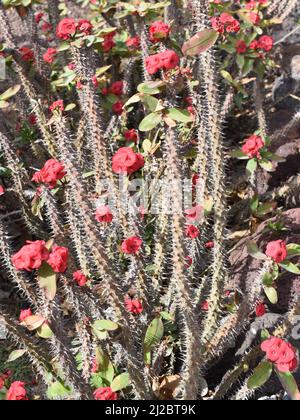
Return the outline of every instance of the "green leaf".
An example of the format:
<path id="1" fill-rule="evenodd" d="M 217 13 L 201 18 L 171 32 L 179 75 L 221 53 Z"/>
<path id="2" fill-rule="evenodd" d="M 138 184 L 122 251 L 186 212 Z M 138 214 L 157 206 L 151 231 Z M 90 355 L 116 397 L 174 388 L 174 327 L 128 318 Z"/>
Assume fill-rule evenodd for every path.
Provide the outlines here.
<path id="1" fill-rule="evenodd" d="M 230 152 L 230 156 L 233 158 L 235 158 L 243 160 L 249 159 L 249 157 L 240 150 L 232 150 L 234 151 Z"/>
<path id="2" fill-rule="evenodd" d="M 159 100 L 157 98 L 153 97 L 150 95 L 143 95 L 142 100 L 143 102 L 151 112 L 155 112 L 156 111 L 159 104 Z"/>
<path id="3" fill-rule="evenodd" d="M 26 354 L 26 350 L 21 350 L 22 349 L 18 350 L 15 350 L 11 352 L 8 358 L 7 363 L 13 362 L 14 361 L 20 358 L 25 354 Z"/>
<path id="4" fill-rule="evenodd" d="M 294 274 L 300 275 L 300 270 L 296 265 L 291 262 L 287 260 L 285 260 L 278 265 L 283 268 L 287 271 Z"/>
<path id="5" fill-rule="evenodd" d="M 262 361 L 256 368 L 253 373 L 253 374 L 248 381 L 248 388 L 253 390 L 262 387 L 270 378 L 272 374 L 273 370 L 273 364 L 269 362 L 265 361 Z"/>
<path id="6" fill-rule="evenodd" d="M 109 320 L 98 320 L 93 323 L 93 328 L 102 331 L 114 331 L 118 329 L 119 327 L 120 326 L 116 323 Z"/>
<path id="7" fill-rule="evenodd" d="M 294 400 L 300 400 L 300 394 L 298 386 L 296 381 L 292 373 L 288 372 L 282 373 L 284 372 L 279 372 L 276 368 L 276 373 L 282 385 L 293 401 Z"/>
<path id="8" fill-rule="evenodd" d="M 162 116 L 160 114 L 152 113 L 151 113 L 142 120 L 139 126 L 139 130 L 143 132 L 151 131 L 153 129 L 158 125 L 160 124 L 162 120 Z"/>
<path id="9" fill-rule="evenodd" d="M 255 242 L 251 241 L 249 241 L 247 245 L 247 248 L 249 255 L 256 259 L 263 260 L 267 260 L 267 256 L 261 252 L 259 248 L 258 247 Z"/>
<path id="10" fill-rule="evenodd" d="M 68 104 L 65 108 L 66 113 L 67 112 L 74 109 L 75 107 L 76 109 L 76 104 L 74 103 L 70 103 L 72 104 Z"/>
<path id="11" fill-rule="evenodd" d="M 154 347 L 160 342 L 163 337 L 164 333 L 164 326 L 161 317 L 159 316 L 154 319 L 150 324 L 146 332 L 145 338 L 144 341 L 144 350 L 145 358 L 148 362 L 149 358 L 149 354 Z"/>
<path id="12" fill-rule="evenodd" d="M 231 75 L 228 71 L 224 70 L 220 70 L 222 71 L 220 72 L 223 78 L 229 82 L 231 84 L 235 83 L 234 82 L 234 81 Z"/>
<path id="13" fill-rule="evenodd" d="M 64 386 L 61 382 L 57 381 L 51 385 L 50 386 L 47 391 L 47 397 L 50 399 L 61 399 L 69 395 L 70 395 L 71 392 L 69 388 Z"/>
<path id="14" fill-rule="evenodd" d="M 103 378 L 104 378 L 110 385 L 113 380 L 115 373 L 114 367 L 110 360 L 108 356 L 102 349 L 98 347 L 96 350 L 96 361 L 99 368 L 97 373 Z"/>
<path id="15" fill-rule="evenodd" d="M 41 327 L 37 329 L 37 332 L 38 336 L 44 339 L 48 339 L 52 337 L 53 333 L 49 326 L 45 323 L 41 326 Z"/>
<path id="16" fill-rule="evenodd" d="M 137 103 L 141 100 L 142 96 L 141 94 L 136 94 L 134 95 L 130 98 L 129 99 L 124 105 L 124 107 L 127 107 L 132 104 Z"/>
<path id="17" fill-rule="evenodd" d="M 0 101 L 0 109 L 4 109 L 8 107 L 9 106 L 9 102 L 8 102 L 1 100 Z"/>
<path id="18" fill-rule="evenodd" d="M 257 164 L 258 166 L 256 159 L 250 159 L 247 164 L 246 170 L 249 175 L 253 174 L 256 170 L 257 168 Z"/>
<path id="19" fill-rule="evenodd" d="M 264 291 L 269 301 L 274 305 L 278 303 L 278 295 L 277 290 L 273 287 L 264 286 Z"/>
<path id="20" fill-rule="evenodd" d="M 162 81 L 149 81 L 151 82 L 146 82 L 138 85 L 137 89 L 140 93 L 152 95 L 158 94 L 160 93 L 160 89 L 158 89 L 166 84 Z"/>
<path id="21" fill-rule="evenodd" d="M 291 257 L 299 256 L 300 254 L 300 245 L 296 244 L 288 244 L 287 247 L 288 254 L 288 258 L 293 258 Z"/>
<path id="22" fill-rule="evenodd" d="M 194 56 L 202 53 L 206 51 L 213 46 L 216 42 L 218 38 L 219 34 L 213 29 L 206 29 L 199 32 L 195 35 L 183 45 L 182 50 L 183 54 L 187 56 Z"/>
<path id="23" fill-rule="evenodd" d="M 189 111 L 181 109 L 172 108 L 166 112 L 166 115 L 172 119 L 173 120 L 178 122 L 187 123 L 193 121 L 192 115 L 189 112 Z"/>
<path id="24" fill-rule="evenodd" d="M 260 167 L 267 171 L 268 172 L 273 172 L 274 170 L 274 168 L 272 162 L 267 160 L 260 160 L 259 163 Z"/>
<path id="25" fill-rule="evenodd" d="M 5 101 L 18 93 L 21 87 L 21 85 L 15 85 L 15 86 L 10 88 L 4 92 L 4 93 L 0 95 L 0 101 Z"/>
<path id="26" fill-rule="evenodd" d="M 41 267 L 38 271 L 38 281 L 40 285 L 45 291 L 45 293 L 48 299 L 52 301 L 54 298 L 56 294 L 57 287 L 56 280 L 56 274 L 53 270 L 48 264 L 44 262 Z"/>
<path id="27" fill-rule="evenodd" d="M 149 139 L 145 139 L 142 144 L 142 147 L 144 151 L 145 152 L 149 153 L 150 152 L 152 148 L 152 144 L 150 140 Z"/>
<path id="28" fill-rule="evenodd" d="M 113 381 L 110 386 L 113 391 L 115 392 L 122 391 L 120 390 L 127 388 L 129 385 L 130 387 L 130 378 L 128 373 L 122 373 L 122 374 L 116 377 Z"/>

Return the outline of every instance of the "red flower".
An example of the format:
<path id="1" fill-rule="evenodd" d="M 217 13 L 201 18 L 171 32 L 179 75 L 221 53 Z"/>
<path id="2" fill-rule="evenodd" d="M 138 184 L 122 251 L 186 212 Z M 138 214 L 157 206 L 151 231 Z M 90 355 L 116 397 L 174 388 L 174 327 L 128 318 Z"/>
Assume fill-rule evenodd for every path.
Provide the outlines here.
<path id="1" fill-rule="evenodd" d="M 186 259 L 186 263 L 185 267 L 188 268 L 193 264 L 193 259 L 189 256 L 188 256 L 184 259 Z"/>
<path id="2" fill-rule="evenodd" d="M 53 25 L 47 22 L 44 22 L 42 26 L 42 31 L 44 32 L 51 31 L 53 27 L 51 26 Z"/>
<path id="3" fill-rule="evenodd" d="M 22 270 L 31 271 L 40 268 L 42 264 L 42 262 L 47 260 L 49 256 L 49 252 L 45 245 L 45 241 L 39 240 L 37 241 L 26 241 L 27 245 L 24 245 L 17 253 L 12 256 L 12 262 L 14 266 L 17 270 Z"/>
<path id="4" fill-rule="evenodd" d="M 49 109 L 52 113 L 57 110 L 58 111 L 59 111 L 63 112 L 64 110 L 64 105 L 63 100 L 56 100 L 58 101 L 54 101 L 49 108 Z"/>
<path id="5" fill-rule="evenodd" d="M 159 54 L 160 61 L 161 63 L 161 67 L 165 69 L 165 70 L 169 70 L 173 69 L 179 65 L 180 61 L 180 59 L 178 55 L 172 50 L 168 50 L 164 52 Z"/>
<path id="6" fill-rule="evenodd" d="M 123 107 L 124 105 L 122 101 L 117 101 L 113 106 L 112 108 L 114 112 L 118 115 L 121 115 L 122 114 L 124 109 Z"/>
<path id="7" fill-rule="evenodd" d="M 16 401 L 21 400 L 27 400 L 26 395 L 25 384 L 24 382 L 16 381 L 12 383 L 6 395 L 6 400 Z"/>
<path id="8" fill-rule="evenodd" d="M 115 41 L 114 43 L 113 37 L 114 37 L 116 33 L 114 32 L 111 33 L 104 36 L 104 42 L 103 40 L 102 47 L 104 52 L 109 52 L 115 45 Z"/>
<path id="9" fill-rule="evenodd" d="M 265 145 L 264 142 L 261 137 L 254 135 L 252 135 L 252 136 L 248 138 L 242 148 L 242 152 L 247 155 L 251 159 L 255 157 L 259 159 L 261 158 L 260 151 Z"/>
<path id="10" fill-rule="evenodd" d="M 201 309 L 204 311 L 208 311 L 209 309 L 209 303 L 208 301 L 204 301 L 201 306 Z"/>
<path id="11" fill-rule="evenodd" d="M 276 365 L 277 369 L 281 372 L 291 372 L 297 369 L 298 364 L 297 355 L 295 350 L 292 345 L 279 338 L 272 337 L 262 342 L 261 347 L 262 351 L 266 352 L 266 356 L 268 360 Z"/>
<path id="12" fill-rule="evenodd" d="M 251 22 L 255 25 L 259 25 L 259 24 L 261 20 L 259 15 L 257 14 L 259 13 L 251 12 L 249 14 L 249 18 Z"/>
<path id="13" fill-rule="evenodd" d="M 89 35 L 91 32 L 93 27 L 90 21 L 88 20 L 86 20 L 82 19 L 84 20 L 79 20 L 78 25 L 77 23 L 77 28 L 78 30 L 86 35 Z"/>
<path id="14" fill-rule="evenodd" d="M 144 165 L 144 159 L 142 155 L 133 151 L 131 147 L 121 147 L 116 153 L 113 157 L 112 162 L 112 169 L 114 173 L 119 174 L 131 174 L 136 171 L 140 170 Z"/>
<path id="15" fill-rule="evenodd" d="M 69 253 L 68 248 L 63 247 L 54 245 L 52 248 L 51 252 L 47 261 L 47 262 L 52 268 L 54 272 L 58 273 L 62 273 L 66 271 L 67 269 L 67 265 L 68 255 Z"/>
<path id="16" fill-rule="evenodd" d="M 77 271 L 73 273 L 73 280 L 81 287 L 85 286 L 88 281 L 87 277 L 80 271 Z"/>
<path id="17" fill-rule="evenodd" d="M 99 86 L 99 83 L 96 75 L 94 75 L 94 77 L 93 75 L 91 79 L 93 84 L 96 88 Z"/>
<path id="18" fill-rule="evenodd" d="M 19 321 L 22 322 L 27 318 L 31 316 L 32 316 L 32 312 L 31 309 L 27 309 L 25 310 L 21 310 L 19 318 Z"/>
<path id="19" fill-rule="evenodd" d="M 192 225 L 188 225 L 185 230 L 185 233 L 189 238 L 194 239 L 198 237 L 200 233 L 199 229 L 196 226 Z"/>
<path id="20" fill-rule="evenodd" d="M 204 210 L 202 206 L 198 205 L 191 208 L 192 209 L 188 209 L 185 211 L 186 217 L 186 219 L 188 223 L 192 223 L 199 222 L 202 217 L 204 213 Z"/>
<path id="21" fill-rule="evenodd" d="M 38 25 L 39 24 L 44 15 L 44 13 L 40 12 L 41 13 L 36 13 L 35 16 L 35 21 Z"/>
<path id="22" fill-rule="evenodd" d="M 3 195 L 4 195 L 5 191 L 4 187 L 1 185 L 0 186 L 0 196 Z"/>
<path id="23" fill-rule="evenodd" d="M 137 299 L 130 299 L 129 297 L 125 299 L 125 304 L 127 311 L 136 315 L 142 313 L 143 311 L 143 307 L 141 302 Z"/>
<path id="24" fill-rule="evenodd" d="M 129 38 L 126 42 L 127 47 L 130 49 L 138 49 L 140 46 L 140 40 L 139 36 L 137 36 Z"/>
<path id="25" fill-rule="evenodd" d="M 121 96 L 123 93 L 123 85 L 124 85 L 122 81 L 115 81 L 111 86 L 109 90 L 110 92 L 111 93 L 117 96 Z"/>
<path id="26" fill-rule="evenodd" d="M 34 53 L 30 48 L 26 47 L 21 47 L 19 50 L 21 54 L 21 57 L 24 62 L 29 62 L 34 60 Z"/>
<path id="27" fill-rule="evenodd" d="M 258 41 L 258 47 L 263 50 L 267 52 L 271 51 L 273 47 L 274 43 L 273 38 L 269 36 L 265 35 L 263 36 L 261 36 Z"/>
<path id="28" fill-rule="evenodd" d="M 48 48 L 48 49 L 43 56 L 44 61 L 51 64 L 53 62 L 58 51 L 54 48 Z"/>
<path id="29" fill-rule="evenodd" d="M 170 30 L 170 26 L 161 21 L 156 21 L 151 25 L 149 29 L 150 35 L 150 40 L 153 42 L 159 42 L 163 39 L 165 39 L 169 36 Z"/>
<path id="30" fill-rule="evenodd" d="M 161 67 L 161 63 L 159 54 L 155 54 L 146 58 L 145 65 L 147 72 L 151 75 L 156 73 Z"/>
<path id="31" fill-rule="evenodd" d="M 265 306 L 262 302 L 258 302 L 256 306 L 255 311 L 257 317 L 263 317 L 261 316 L 265 315 L 266 311 L 266 307 Z"/>
<path id="32" fill-rule="evenodd" d="M 4 381 L 3 377 L 0 377 L 0 391 L 4 386 Z"/>
<path id="33" fill-rule="evenodd" d="M 229 33 L 232 32 L 238 32 L 240 29 L 240 25 L 238 21 L 231 15 L 227 13 L 222 13 L 219 17 L 215 17 L 211 19 L 212 26 L 216 31 L 220 33 L 224 33 L 225 31 Z"/>
<path id="34" fill-rule="evenodd" d="M 54 159 L 51 159 L 47 161 L 42 169 L 34 174 L 32 181 L 39 183 L 43 183 L 47 184 L 51 187 L 49 188 L 54 188 L 58 180 L 61 180 L 66 174 L 65 169 L 63 164 Z"/>
<path id="35" fill-rule="evenodd" d="M 121 246 L 121 249 L 123 253 L 133 255 L 138 253 L 143 242 L 139 237 L 133 236 L 124 240 Z"/>
<path id="36" fill-rule="evenodd" d="M 237 42 L 235 47 L 238 54 L 241 54 L 246 52 L 247 51 L 247 47 L 246 43 L 242 40 L 241 40 L 237 41 Z"/>
<path id="37" fill-rule="evenodd" d="M 135 129 L 129 129 L 131 130 L 127 130 L 124 132 L 124 136 L 127 142 L 128 141 L 137 142 L 138 140 L 138 135 Z"/>
<path id="38" fill-rule="evenodd" d="M 250 44 L 249 47 L 250 49 L 255 50 L 259 49 L 259 44 L 257 40 L 253 40 Z"/>
<path id="39" fill-rule="evenodd" d="M 118 397 L 116 392 L 113 392 L 111 388 L 109 387 L 100 387 L 102 388 L 98 388 L 94 393 L 94 396 L 95 400 L 117 400 Z"/>
<path id="40" fill-rule="evenodd" d="M 28 120 L 29 124 L 34 126 L 35 124 L 36 126 L 37 120 L 37 119 L 35 115 L 30 115 L 28 118 Z"/>
<path id="41" fill-rule="evenodd" d="M 98 207 L 96 210 L 95 217 L 96 221 L 100 222 L 101 223 L 105 222 L 106 223 L 111 223 L 113 219 L 113 216 L 108 206 L 103 205 L 103 206 Z"/>
<path id="42" fill-rule="evenodd" d="M 208 242 L 205 244 L 205 248 L 208 249 L 213 249 L 214 247 L 214 242 L 212 241 L 210 242 Z"/>
<path id="43" fill-rule="evenodd" d="M 281 240 L 280 240 L 269 242 L 266 249 L 266 255 L 271 258 L 277 263 L 281 263 L 283 261 L 287 258 L 287 250 L 285 241 Z"/>
<path id="44" fill-rule="evenodd" d="M 77 27 L 75 20 L 72 18 L 64 18 L 58 25 L 56 31 L 57 37 L 61 39 L 66 40 L 70 39 L 71 36 L 75 35 L 76 31 L 76 25 Z"/>

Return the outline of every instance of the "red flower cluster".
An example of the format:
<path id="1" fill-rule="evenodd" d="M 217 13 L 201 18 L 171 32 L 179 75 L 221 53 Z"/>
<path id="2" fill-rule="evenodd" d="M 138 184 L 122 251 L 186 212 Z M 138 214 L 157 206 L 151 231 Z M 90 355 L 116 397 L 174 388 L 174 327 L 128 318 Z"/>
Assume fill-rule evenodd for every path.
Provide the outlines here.
<path id="1" fill-rule="evenodd" d="M 20 381 L 16 381 L 12 383 L 6 395 L 6 400 L 15 401 L 24 400 L 28 400 L 28 398 L 26 398 L 26 394 L 25 383 Z"/>
<path id="2" fill-rule="evenodd" d="M 115 42 L 114 39 L 113 39 L 116 34 L 116 32 L 114 31 L 104 36 L 104 40 L 102 44 L 103 51 L 106 53 L 107 53 L 115 46 Z"/>
<path id="3" fill-rule="evenodd" d="M 161 21 L 157 21 L 153 23 L 152 24 L 149 29 L 150 35 L 150 40 L 153 42 L 159 42 L 164 39 L 165 39 L 169 36 L 170 30 L 170 26 Z"/>
<path id="4" fill-rule="evenodd" d="M 142 155 L 133 151 L 131 147 L 122 147 L 117 151 L 113 157 L 112 162 L 112 169 L 114 173 L 119 174 L 131 174 L 140 169 L 144 166 L 144 159 Z"/>
<path id="5" fill-rule="evenodd" d="M 200 232 L 199 230 L 196 226 L 192 225 L 188 225 L 185 230 L 185 232 L 186 236 L 192 239 L 196 239 L 200 234 Z"/>
<path id="6" fill-rule="evenodd" d="M 281 263 L 283 261 L 287 258 L 287 249 L 285 241 L 281 240 L 280 240 L 269 242 L 266 249 L 266 255 L 271 258 L 277 263 Z"/>
<path id="7" fill-rule="evenodd" d="M 248 138 L 242 148 L 242 152 L 251 158 L 251 159 L 255 157 L 259 159 L 261 159 L 260 151 L 265 145 L 265 144 L 261 137 L 260 137 L 256 135 L 252 135 L 252 136 Z"/>
<path id="8" fill-rule="evenodd" d="M 127 47 L 131 50 L 137 50 L 140 46 L 140 37 L 138 36 L 134 36 L 136 37 L 130 37 L 126 42 Z"/>
<path id="9" fill-rule="evenodd" d="M 126 254 L 134 255 L 137 254 L 140 249 L 143 242 L 139 237 L 133 236 L 134 237 L 130 237 L 123 241 L 122 245 L 121 246 L 121 251 Z"/>
<path id="10" fill-rule="evenodd" d="M 44 61 L 50 64 L 52 64 L 55 58 L 57 53 L 58 53 L 57 49 L 53 48 L 48 48 L 46 52 L 44 53 L 43 57 Z"/>
<path id="11" fill-rule="evenodd" d="M 113 215 L 110 210 L 108 206 L 103 205 L 103 206 L 98 207 L 96 210 L 95 216 L 95 220 L 101 223 L 111 223 L 113 219 Z"/>
<path id="12" fill-rule="evenodd" d="M 5 190 L 3 186 L 1 184 L 0 187 L 0 196 L 4 194 L 5 192 Z"/>
<path id="13" fill-rule="evenodd" d="M 281 372 L 291 372 L 296 370 L 298 363 L 296 351 L 291 344 L 279 338 L 272 337 L 262 342 L 261 347 L 262 351 L 266 352 L 267 359 L 271 362 L 275 364 L 277 369 Z"/>
<path id="14" fill-rule="evenodd" d="M 65 169 L 63 164 L 54 159 L 51 159 L 47 161 L 42 169 L 34 174 L 32 181 L 36 182 L 37 183 L 43 183 L 48 184 L 50 188 L 54 188 L 56 185 L 57 181 L 62 179 L 66 174 Z"/>
<path id="15" fill-rule="evenodd" d="M 234 33 L 238 32 L 240 29 L 240 25 L 238 21 L 231 15 L 228 13 L 222 13 L 219 17 L 215 17 L 211 19 L 212 27 L 218 32 L 222 34 L 225 32 L 229 33 L 233 32 Z"/>
<path id="16" fill-rule="evenodd" d="M 255 311 L 257 317 L 261 317 L 266 314 L 266 307 L 263 302 L 259 302 L 256 304 Z"/>
<path id="17" fill-rule="evenodd" d="M 98 388 L 94 393 L 94 396 L 95 400 L 117 400 L 118 397 L 116 392 L 113 392 L 111 388 L 109 387 L 100 387 L 102 388 Z"/>
<path id="18" fill-rule="evenodd" d="M 56 272 L 63 272 L 67 270 L 68 249 L 54 245 L 50 252 L 46 247 L 45 241 L 40 240 L 32 242 L 28 241 L 27 240 L 27 244 L 22 247 L 17 253 L 12 256 L 12 262 L 14 266 L 17 270 L 22 270 L 31 271 L 37 269 L 39 269 L 44 261 L 48 263 L 52 268 Z M 25 312 L 21 314 L 22 318 L 27 316 Z"/>
<path id="19" fill-rule="evenodd" d="M 30 48 L 26 47 L 21 47 L 19 50 L 21 54 L 21 57 L 24 62 L 30 62 L 34 61 L 34 53 Z"/>
<path id="20" fill-rule="evenodd" d="M 77 271 L 73 273 L 73 280 L 81 287 L 85 286 L 88 280 L 86 276 L 81 272 L 83 271 Z"/>
<path id="21" fill-rule="evenodd" d="M 27 318 L 33 315 L 31 309 L 27 309 L 25 310 L 21 310 L 19 318 L 19 321 L 22 322 L 26 320 L 26 318 Z"/>
<path id="22" fill-rule="evenodd" d="M 108 90 L 108 93 L 111 93 L 117 96 L 122 96 L 123 92 L 123 89 L 124 85 L 123 81 L 117 81 L 113 83 L 112 84 Z"/>
<path id="23" fill-rule="evenodd" d="M 72 18 L 64 18 L 58 25 L 56 29 L 56 33 L 57 37 L 64 40 L 68 40 L 69 39 L 76 34 L 77 31 L 86 35 L 90 34 L 93 27 L 89 20 L 80 20 L 77 22 Z"/>
<path id="24" fill-rule="evenodd" d="M 257 40 L 253 40 L 250 44 L 250 49 L 255 50 L 262 50 L 266 52 L 268 52 L 272 50 L 274 43 L 272 36 L 264 35 Z"/>
<path id="25" fill-rule="evenodd" d="M 58 100 L 56 101 L 55 101 L 50 105 L 49 110 L 53 113 L 55 111 L 59 111 L 63 112 L 64 110 L 64 105 L 63 100 Z"/>
<path id="26" fill-rule="evenodd" d="M 137 299 L 132 299 L 128 297 L 128 298 L 125 299 L 125 306 L 128 312 L 129 312 L 136 315 L 142 313 L 143 311 L 143 307 L 141 302 Z"/>
<path id="27" fill-rule="evenodd" d="M 24 245 L 12 258 L 12 262 L 17 270 L 22 270 L 31 271 L 40 268 L 43 262 L 48 260 L 49 256 L 49 252 L 45 245 L 45 241 L 40 240 L 36 241 L 27 241 L 27 245 Z"/>
<path id="28" fill-rule="evenodd" d="M 138 140 L 138 134 L 136 130 L 134 129 L 129 129 L 124 132 L 124 136 L 127 142 L 128 141 L 133 142 L 137 142 Z"/>
<path id="29" fill-rule="evenodd" d="M 66 271 L 67 269 L 67 265 L 68 255 L 69 253 L 68 248 L 63 247 L 54 245 L 52 248 L 51 252 L 47 261 L 47 262 L 52 268 L 54 272 L 58 273 L 62 273 Z"/>
<path id="30" fill-rule="evenodd" d="M 169 70 L 173 69 L 179 65 L 180 61 L 180 59 L 176 52 L 172 50 L 166 50 L 166 51 L 147 57 L 145 63 L 146 69 L 149 74 L 155 74 L 159 69 Z"/>

